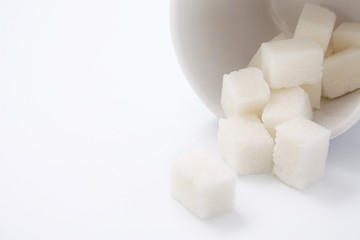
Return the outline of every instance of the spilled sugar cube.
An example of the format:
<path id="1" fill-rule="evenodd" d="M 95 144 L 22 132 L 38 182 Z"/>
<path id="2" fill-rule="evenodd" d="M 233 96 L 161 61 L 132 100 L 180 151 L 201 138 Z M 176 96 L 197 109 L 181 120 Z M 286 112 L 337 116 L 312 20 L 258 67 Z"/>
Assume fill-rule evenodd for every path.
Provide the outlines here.
<path id="1" fill-rule="evenodd" d="M 235 193 L 236 175 L 226 164 L 209 155 L 203 151 L 194 151 L 176 158 L 173 162 L 172 161 L 170 187 L 172 196 L 180 202 L 185 207 L 195 215 L 202 219 L 207 218 L 221 214 L 233 208 Z"/>
<path id="2" fill-rule="evenodd" d="M 234 117 L 226 119 L 220 119 L 219 122 L 218 139 L 217 143 L 218 149 L 226 163 L 240 175 L 245 175 L 263 173 L 268 173 L 272 171 L 273 164 L 272 161 L 273 139 L 260 121 L 256 115 L 244 115 L 240 117 Z"/>
<path id="3" fill-rule="evenodd" d="M 282 181 L 293 188 L 300 189 L 304 189 L 317 181 L 323 176 L 329 143 L 330 133 L 331 131 L 305 118 L 299 117 L 283 123 L 276 127 L 276 135 L 273 158 L 274 166 L 273 173 Z"/>
<path id="4" fill-rule="evenodd" d="M 316 84 L 322 77 L 323 51 L 321 47 L 315 40 L 308 38 L 303 38 L 299 39 L 295 39 L 283 40 L 265 43 L 261 44 L 261 52 L 262 68 L 264 73 L 265 79 L 269 84 L 272 89 L 287 88 L 298 86 L 305 84 Z"/>
<path id="5" fill-rule="evenodd" d="M 360 22 L 345 22 L 341 24 L 334 30 L 333 35 L 333 48 L 335 52 L 339 52 L 345 49 L 354 47 L 356 48 L 360 48 Z"/>
<path id="6" fill-rule="evenodd" d="M 297 24 L 294 35 L 294 38 L 304 38 L 309 37 L 313 39 L 319 43 L 325 53 L 326 49 L 327 50 L 332 34 L 336 18 L 336 16 L 333 12 L 328 9 L 314 4 L 306 3 L 302 11 Z"/>
<path id="7" fill-rule="evenodd" d="M 324 74 L 322 82 L 322 96 L 330 98 L 335 98 L 357 89 L 360 88 L 360 48 L 349 48 L 333 55 L 324 60 L 324 68 L 323 72 Z"/>
<path id="8" fill-rule="evenodd" d="M 295 87 L 293 88 L 272 90 L 270 98 L 267 104 L 264 109 L 262 116 L 262 120 L 264 124 L 269 132 L 274 138 L 275 135 L 275 128 L 278 124 L 296 117 L 303 117 L 308 119 L 312 119 L 313 114 L 311 104 L 307 93 L 300 87 Z"/>
<path id="9" fill-rule="evenodd" d="M 248 67 L 255 67 L 261 69 L 262 69 L 261 56 L 261 47 L 259 47 L 257 51 L 250 61 L 248 65 Z M 269 42 L 288 39 L 290 38 L 285 34 L 283 33 L 281 33 L 279 34 L 269 41 Z"/>
<path id="10" fill-rule="evenodd" d="M 229 74 L 225 74 L 223 80 L 222 92 L 221 97 L 221 105 L 227 117 L 236 116 L 243 114 L 254 114 L 261 115 L 264 106 L 268 100 L 270 95 L 270 90 L 268 84 L 265 82 L 262 71 L 256 68 L 246 68 L 241 70 L 233 72 Z"/>

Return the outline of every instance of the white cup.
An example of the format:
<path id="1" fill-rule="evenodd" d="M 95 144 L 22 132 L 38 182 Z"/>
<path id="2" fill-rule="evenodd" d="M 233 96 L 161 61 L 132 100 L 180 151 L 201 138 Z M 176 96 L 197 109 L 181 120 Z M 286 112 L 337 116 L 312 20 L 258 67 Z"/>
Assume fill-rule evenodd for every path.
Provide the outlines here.
<path id="1" fill-rule="evenodd" d="M 223 74 L 246 67 L 248 63 L 262 42 L 269 40 L 281 32 L 293 33 L 304 2 L 310 2 L 303 0 L 171 0 L 171 30 L 173 43 L 178 60 L 187 80 L 205 105 L 218 117 L 222 117 L 223 113 L 220 104 L 220 97 Z M 332 138 L 341 134 L 353 126 L 360 118 L 360 89 L 351 93 L 333 100 L 322 99 L 321 109 L 314 112 L 314 121 L 332 130 Z M 313 2 L 329 8 L 337 14 L 337 25 L 343 21 L 360 21 L 360 0 L 313 0 Z"/>

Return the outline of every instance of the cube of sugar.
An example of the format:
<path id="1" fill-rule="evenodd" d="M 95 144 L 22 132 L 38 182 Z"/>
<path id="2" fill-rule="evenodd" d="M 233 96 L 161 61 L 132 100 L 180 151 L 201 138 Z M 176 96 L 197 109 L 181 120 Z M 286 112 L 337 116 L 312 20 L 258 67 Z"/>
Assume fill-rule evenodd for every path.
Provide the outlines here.
<path id="1" fill-rule="evenodd" d="M 349 48 L 333 55 L 324 60 L 324 70 L 323 72 L 324 76 L 322 82 L 322 95 L 329 98 L 333 98 L 341 96 L 358 88 L 360 88 L 360 48 Z"/>
<path id="2" fill-rule="evenodd" d="M 318 83 L 313 84 L 309 84 L 301 85 L 301 86 L 305 91 L 308 95 L 313 109 L 320 109 L 321 93 L 321 85 L 322 85 L 321 81 L 316 82 Z"/>
<path id="3" fill-rule="evenodd" d="M 262 68 L 264 73 L 265 79 L 269 84 L 272 89 L 287 88 L 298 86 L 305 84 L 315 84 L 322 78 L 323 50 L 319 44 L 310 38 L 305 38 L 303 39 L 293 39 L 276 41 L 268 43 L 263 43 L 261 47 Z"/>
<path id="4" fill-rule="evenodd" d="M 268 173 L 272 171 L 273 164 L 272 161 L 273 139 L 269 134 L 262 123 L 260 121 L 255 115 L 244 115 L 240 117 L 234 117 L 226 119 L 220 119 L 219 122 L 218 139 L 217 143 L 218 149 L 224 159 L 230 167 L 236 171 L 239 175 L 243 175 L 264 173 Z"/>
<path id="5" fill-rule="evenodd" d="M 310 101 L 307 93 L 300 87 L 296 87 L 292 88 L 275 90 L 272 90 L 270 98 L 264 109 L 262 116 L 262 120 L 265 126 L 269 132 L 274 138 L 275 135 L 275 127 L 279 124 L 283 122 L 299 116 L 307 118 L 312 120 L 312 109 Z"/>
<path id="6" fill-rule="evenodd" d="M 248 65 L 248 67 L 253 67 L 257 68 L 262 69 L 261 62 L 261 48 L 260 46 L 255 54 L 252 58 Z M 286 34 L 282 33 L 280 33 L 272 39 L 271 38 L 270 42 L 275 41 L 289 39 L 289 38 Z"/>
<path id="7" fill-rule="evenodd" d="M 302 38 L 309 37 L 313 39 L 318 42 L 321 46 L 324 52 L 327 50 L 329 44 L 336 19 L 336 15 L 331 11 L 326 8 L 317 5 L 306 3 L 302 11 L 297 24 L 294 35 L 294 38 Z"/>
<path id="8" fill-rule="evenodd" d="M 333 47 L 335 52 L 338 52 L 348 48 L 357 47 L 355 48 L 360 48 L 360 22 L 344 22 L 335 29 L 333 33 Z"/>
<path id="9" fill-rule="evenodd" d="M 268 100 L 270 95 L 270 90 L 268 84 L 265 82 L 262 71 L 256 68 L 246 68 L 241 70 L 233 72 L 229 74 L 225 74 L 223 80 L 222 92 L 221 99 L 221 105 L 225 113 L 226 117 L 236 116 L 242 114 L 256 114 L 260 115 L 262 111 L 264 106 Z"/>
<path id="10" fill-rule="evenodd" d="M 170 187 L 172 196 L 180 202 L 185 207 L 195 215 L 202 219 L 214 216 L 225 212 L 233 208 L 234 195 L 236 180 L 236 175 L 225 163 L 214 158 L 203 151 L 194 151 L 177 158 L 172 162 Z"/>
<path id="11" fill-rule="evenodd" d="M 305 118 L 299 117 L 283 123 L 276 127 L 276 135 L 273 158 L 274 165 L 273 172 L 281 181 L 294 188 L 299 189 L 303 189 L 314 183 L 322 177 L 324 170 L 328 150 L 330 134 L 331 131 Z"/>

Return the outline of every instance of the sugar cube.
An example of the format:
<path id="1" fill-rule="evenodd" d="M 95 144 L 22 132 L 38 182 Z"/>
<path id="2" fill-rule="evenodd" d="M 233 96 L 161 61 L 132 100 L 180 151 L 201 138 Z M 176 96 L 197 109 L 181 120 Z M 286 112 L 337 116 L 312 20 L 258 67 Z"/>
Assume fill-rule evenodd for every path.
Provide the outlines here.
<path id="1" fill-rule="evenodd" d="M 313 109 L 320 109 L 321 95 L 321 88 L 322 84 L 321 81 L 316 82 L 318 83 L 313 84 L 309 84 L 301 85 L 301 86 L 305 91 L 308 95 Z"/>
<path id="2" fill-rule="evenodd" d="M 323 50 L 319 44 L 310 38 L 303 38 L 299 39 L 292 39 L 276 41 L 262 44 L 261 48 L 262 68 L 264 73 L 265 79 L 269 84 L 272 89 L 287 88 L 298 86 L 305 84 L 314 84 L 322 78 Z"/>
<path id="3" fill-rule="evenodd" d="M 329 98 L 335 98 L 357 89 L 360 88 L 360 48 L 349 48 L 333 55 L 324 60 L 324 67 L 322 85 L 322 95 Z"/>
<path id="4" fill-rule="evenodd" d="M 261 47 L 259 47 L 257 51 L 250 61 L 248 65 L 248 67 L 255 67 L 261 69 L 262 69 L 261 62 Z M 289 39 L 289 38 L 286 34 L 282 33 L 280 33 L 272 39 L 271 38 L 270 42 L 275 41 Z"/>
<path id="5" fill-rule="evenodd" d="M 283 122 L 299 116 L 311 119 L 313 114 L 311 104 L 307 93 L 300 87 L 295 87 L 293 88 L 273 90 L 272 89 L 270 98 L 264 109 L 262 116 L 262 120 L 265 126 L 269 132 L 274 138 L 275 135 L 275 127 L 279 124 Z"/>
<path id="6" fill-rule="evenodd" d="M 223 80 L 222 92 L 221 99 L 221 105 L 223 109 L 226 116 L 227 117 L 235 116 L 243 114 L 255 114 L 260 115 L 262 111 L 264 106 L 268 100 L 270 95 L 270 90 L 268 85 L 264 79 L 263 74 L 261 70 L 256 68 L 246 68 L 241 70 L 233 72 L 229 74 L 225 74 Z"/>
<path id="7" fill-rule="evenodd" d="M 191 212 L 198 217 L 202 219 L 218 215 L 232 209 L 235 195 L 236 174 L 223 162 L 213 157 L 202 150 L 198 150 L 183 155 L 177 158 L 172 162 L 170 187 L 172 196 Z"/>
<path id="8" fill-rule="evenodd" d="M 341 24 L 334 30 L 333 35 L 333 47 L 335 52 L 338 52 L 348 48 L 357 47 L 355 48 L 360 48 L 360 22 L 345 22 Z"/>
<path id="9" fill-rule="evenodd" d="M 260 121 L 256 115 L 244 115 L 240 117 L 234 117 L 226 119 L 220 119 L 219 121 L 218 140 L 217 145 L 220 152 L 226 163 L 240 175 L 256 174 L 263 173 L 268 173 L 272 171 L 273 164 L 272 161 L 273 139 L 269 134 L 262 123 Z"/>
<path id="10" fill-rule="evenodd" d="M 327 129 L 305 118 L 299 117 L 281 124 L 276 127 L 276 135 L 273 158 L 274 165 L 273 172 L 278 178 L 291 187 L 298 189 L 303 189 L 314 183 L 322 177 L 323 175 L 328 150 L 330 134 L 330 130 Z"/>
<path id="11" fill-rule="evenodd" d="M 309 37 L 317 41 L 321 46 L 324 52 L 327 50 L 331 37 L 335 22 L 337 16 L 333 12 L 328 9 L 314 4 L 306 3 L 302 11 L 297 24 L 294 35 L 294 38 L 302 38 Z"/>

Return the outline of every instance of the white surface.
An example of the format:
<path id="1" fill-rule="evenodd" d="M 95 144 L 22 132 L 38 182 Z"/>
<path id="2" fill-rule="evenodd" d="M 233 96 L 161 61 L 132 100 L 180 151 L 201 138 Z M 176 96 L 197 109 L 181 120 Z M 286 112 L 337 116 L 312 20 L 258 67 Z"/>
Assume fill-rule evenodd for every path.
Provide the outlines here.
<path id="1" fill-rule="evenodd" d="M 216 120 L 195 95 L 181 73 L 174 55 L 170 39 L 168 16 L 168 1 L 34 1 L 14 1 L 0 2 L 0 230 L 0 240 L 130 239 L 232 239 L 359 239 L 360 193 L 360 123 L 350 131 L 331 141 L 328 161 L 324 180 L 303 192 L 294 191 L 270 175 L 239 177 L 236 192 L 235 210 L 225 215 L 204 222 L 195 218 L 169 195 L 170 159 L 196 147 L 203 147 L 216 155 Z"/>

